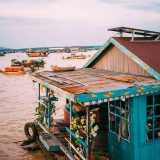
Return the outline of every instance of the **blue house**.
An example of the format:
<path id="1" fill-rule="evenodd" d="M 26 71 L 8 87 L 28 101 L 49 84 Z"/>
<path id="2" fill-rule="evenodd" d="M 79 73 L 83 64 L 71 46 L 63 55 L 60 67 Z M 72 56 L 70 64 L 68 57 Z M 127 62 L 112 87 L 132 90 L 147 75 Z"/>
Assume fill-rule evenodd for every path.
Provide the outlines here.
<path id="1" fill-rule="evenodd" d="M 85 148 L 85 152 L 77 152 L 76 155 L 81 159 L 85 159 L 89 160 L 95 151 L 100 150 L 107 152 L 109 159 L 120 160 L 159 160 L 160 154 L 160 76 L 160 33 L 158 32 L 122 27 L 108 29 L 111 31 L 115 31 L 119 33 L 119 37 L 111 37 L 104 44 L 83 67 L 84 68 L 71 71 L 54 73 L 50 71 L 35 73 L 30 73 L 30 78 L 39 83 L 39 100 L 41 100 L 40 91 L 40 86 L 44 86 L 47 88 L 46 97 L 48 94 L 48 88 L 61 95 L 70 101 L 70 122 L 72 121 L 72 117 L 74 104 L 79 104 L 85 112 L 86 116 L 86 138 L 84 139 L 77 136 L 71 128 L 71 123 L 66 129 L 70 134 L 70 141 L 69 139 L 70 148 L 65 148 L 58 140 L 55 136 L 50 134 L 50 128 L 52 125 L 50 117 L 51 113 L 47 111 L 47 126 L 39 122 L 40 127 L 46 131 L 70 159 L 74 159 L 74 154 L 65 151 L 70 150 L 75 150 L 76 146 L 75 147 L 71 140 L 75 139 Z M 90 111 L 96 108 L 100 109 L 96 113 L 99 118 L 95 123 L 100 127 L 96 137 L 91 137 L 90 118 Z M 129 37 L 124 37 L 122 36 L 127 33 L 132 35 Z M 50 110 L 50 103 L 48 103 L 48 110 Z"/>

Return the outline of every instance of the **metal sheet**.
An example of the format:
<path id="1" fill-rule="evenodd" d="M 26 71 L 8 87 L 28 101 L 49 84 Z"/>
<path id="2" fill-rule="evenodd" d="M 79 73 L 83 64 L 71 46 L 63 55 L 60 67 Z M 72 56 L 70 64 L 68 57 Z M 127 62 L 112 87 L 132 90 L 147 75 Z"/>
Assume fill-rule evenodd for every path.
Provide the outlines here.
<path id="1" fill-rule="evenodd" d="M 144 37 L 140 37 L 136 38 L 135 36 L 135 41 L 137 40 L 141 40 L 141 42 L 130 42 L 131 38 L 132 37 L 114 37 L 114 39 L 126 48 L 136 55 L 140 59 L 151 67 L 156 71 L 159 73 L 160 73 L 160 64 L 159 66 L 160 58 L 160 41 L 154 41 L 154 39 L 152 38 Z M 153 40 L 147 42 L 143 40 L 145 40 Z"/>
<path id="2" fill-rule="evenodd" d="M 104 78 L 100 77 L 100 74 L 103 74 L 111 76 L 116 76 L 125 73 L 120 73 L 107 71 L 95 69 L 87 68 L 83 69 L 79 69 L 74 71 L 67 72 L 64 72 L 56 73 L 57 76 L 58 75 L 70 78 L 74 80 L 76 80 L 82 83 L 88 85 L 86 86 L 85 86 L 79 83 L 75 82 L 71 80 L 67 80 L 70 84 L 65 84 L 67 83 L 62 84 L 56 81 L 49 79 L 48 77 L 54 76 L 55 74 L 55 73 L 51 71 L 47 71 L 43 72 L 43 76 L 40 75 L 40 73 L 31 73 L 31 75 L 49 84 L 51 84 L 63 90 L 73 94 L 75 95 L 85 93 L 98 92 L 110 90 L 114 90 L 122 88 L 126 88 L 131 87 L 137 85 L 142 85 L 147 84 L 149 85 L 151 83 L 144 82 L 140 82 L 130 83 L 117 81 Z M 154 78 L 147 76 L 141 76 L 143 77 L 150 80 L 154 83 L 156 82 Z M 64 82 L 67 79 L 60 78 L 56 78 L 62 81 L 64 80 Z"/>

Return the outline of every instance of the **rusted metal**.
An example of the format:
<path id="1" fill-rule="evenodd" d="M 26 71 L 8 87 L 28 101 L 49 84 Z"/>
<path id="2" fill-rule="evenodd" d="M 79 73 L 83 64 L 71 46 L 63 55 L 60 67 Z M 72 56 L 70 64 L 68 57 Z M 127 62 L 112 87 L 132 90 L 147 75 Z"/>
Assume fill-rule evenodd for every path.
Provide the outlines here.
<path id="1" fill-rule="evenodd" d="M 104 78 L 99 75 L 103 74 L 109 76 L 118 76 L 122 74 L 122 73 L 112 72 L 104 70 L 93 69 L 89 68 L 84 68 L 86 69 L 81 69 L 73 71 L 65 72 L 60 72 L 56 73 L 57 76 L 59 80 L 64 81 L 64 79 L 59 77 L 69 77 L 75 81 L 70 80 L 67 80 L 68 84 L 67 83 L 61 84 L 49 78 L 51 77 L 55 75 L 56 74 L 55 73 L 51 71 L 47 71 L 43 72 L 43 75 L 37 72 L 38 73 L 31 73 L 32 76 L 36 77 L 41 80 L 49 84 L 51 84 L 59 88 L 69 92 L 75 95 L 82 94 L 82 93 L 99 92 L 107 90 L 112 90 L 120 88 L 124 88 L 131 87 L 137 85 L 144 85 L 149 83 L 147 82 L 140 82 L 130 83 L 118 81 L 113 80 Z M 144 78 L 154 83 L 156 83 L 156 81 L 153 77 L 147 76 L 138 76 Z M 77 82 L 76 81 L 79 81 L 83 83 L 89 85 L 87 86 L 82 85 Z M 123 75 L 127 75 L 129 74 L 125 74 L 123 73 Z"/>
<path id="2" fill-rule="evenodd" d="M 74 80 L 70 78 L 58 75 L 55 76 L 57 76 L 68 80 L 76 82 L 85 86 L 89 86 L 76 80 Z"/>
<path id="3" fill-rule="evenodd" d="M 61 84 L 68 83 L 66 84 L 71 84 L 71 83 L 57 79 L 58 78 L 55 78 L 53 77 L 57 75 L 49 76 L 45 75 L 42 73 L 40 73 L 40 75 L 54 81 L 60 83 Z"/>

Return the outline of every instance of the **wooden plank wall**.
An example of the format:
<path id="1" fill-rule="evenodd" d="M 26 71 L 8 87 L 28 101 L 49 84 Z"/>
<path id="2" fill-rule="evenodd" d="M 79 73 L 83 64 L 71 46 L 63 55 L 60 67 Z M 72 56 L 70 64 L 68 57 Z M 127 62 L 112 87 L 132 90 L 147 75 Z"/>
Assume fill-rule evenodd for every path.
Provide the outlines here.
<path id="1" fill-rule="evenodd" d="M 105 70 L 120 72 L 132 74 L 143 75 L 151 75 L 148 73 L 140 66 L 129 57 L 126 55 L 116 47 L 114 45 L 109 51 L 105 51 L 107 52 L 101 57 L 102 58 L 91 67 L 94 68 Z"/>

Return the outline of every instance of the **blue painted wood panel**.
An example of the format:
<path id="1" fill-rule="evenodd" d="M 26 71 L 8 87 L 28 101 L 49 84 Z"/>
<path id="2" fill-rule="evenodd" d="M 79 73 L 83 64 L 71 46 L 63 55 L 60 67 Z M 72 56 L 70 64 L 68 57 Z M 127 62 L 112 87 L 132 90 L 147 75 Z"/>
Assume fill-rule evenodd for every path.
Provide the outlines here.
<path id="1" fill-rule="evenodd" d="M 150 149 L 151 159 L 152 160 L 160 160 L 160 142 L 158 143 L 152 144 Z"/>
<path id="2" fill-rule="evenodd" d="M 148 145 L 149 146 L 144 146 L 140 148 L 140 152 L 138 153 L 140 153 L 139 158 L 138 160 L 153 160 L 155 159 L 151 159 L 150 152 L 150 146 Z"/>
<path id="3" fill-rule="evenodd" d="M 160 160 L 160 139 L 158 139 L 151 141 L 147 141 L 146 128 L 147 124 L 146 123 L 146 95 L 142 95 L 144 96 L 134 97 L 133 100 L 132 104 L 133 102 L 131 113 L 132 111 L 131 118 L 132 123 L 131 121 L 132 130 L 135 132 L 131 132 L 131 145 L 133 145 L 134 156 L 134 160 Z"/>
<path id="4" fill-rule="evenodd" d="M 146 120 L 146 95 L 138 97 L 138 116 L 139 122 L 138 126 L 139 136 L 139 145 L 145 144 L 146 142 L 147 135 L 146 134 L 146 125 L 147 127 Z"/>
<path id="5" fill-rule="evenodd" d="M 39 138 L 42 143 L 48 151 L 59 151 L 59 147 L 60 148 L 58 144 L 51 138 L 49 134 L 45 133 L 41 135 L 39 135 Z"/>
<path id="6" fill-rule="evenodd" d="M 145 160 L 143 159 L 148 160 L 160 160 L 160 141 L 158 142 L 157 140 L 156 142 L 146 143 L 145 145 L 141 145 L 139 149 L 139 160 Z"/>
<path id="7" fill-rule="evenodd" d="M 140 86 L 136 86 L 132 88 L 120 88 L 113 90 L 104 91 L 100 92 L 89 93 L 77 95 L 75 96 L 76 102 L 85 102 L 94 100 L 98 100 L 102 99 L 118 97 L 125 96 L 131 96 L 129 95 L 138 96 L 135 94 L 139 94 L 138 95 L 145 93 L 144 94 L 148 92 L 157 92 L 159 90 L 160 86 L 160 84 L 150 84 L 148 85 Z"/>
<path id="8" fill-rule="evenodd" d="M 109 131 L 108 134 L 108 145 L 109 155 L 113 157 L 114 160 L 133 160 L 133 149 L 129 142 L 125 140 L 121 139 L 120 142 L 118 142 L 117 137 L 117 135 Z"/>
<path id="9" fill-rule="evenodd" d="M 131 121 L 130 119 L 131 133 L 130 131 L 131 135 L 131 142 L 133 154 L 133 158 L 134 160 L 138 160 L 139 158 L 139 132 L 138 128 L 139 124 L 139 119 L 138 115 L 139 111 L 139 105 L 140 105 L 139 101 L 139 97 L 133 97 L 130 103 L 130 115 Z"/>

